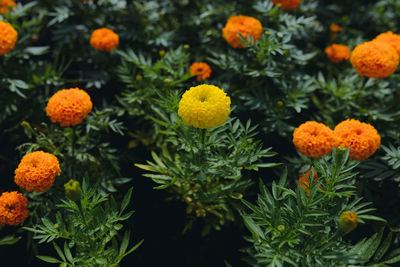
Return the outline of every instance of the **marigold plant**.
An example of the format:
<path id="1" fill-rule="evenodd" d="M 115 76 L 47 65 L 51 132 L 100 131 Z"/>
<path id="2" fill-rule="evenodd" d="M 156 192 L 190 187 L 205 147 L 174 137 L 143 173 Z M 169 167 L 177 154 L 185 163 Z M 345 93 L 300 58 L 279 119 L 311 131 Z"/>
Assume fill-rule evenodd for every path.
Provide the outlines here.
<path id="1" fill-rule="evenodd" d="M 334 63 L 340 63 L 340 62 L 348 60 L 350 57 L 350 50 L 347 46 L 339 44 L 332 44 L 325 49 L 325 52 L 330 61 Z"/>
<path id="2" fill-rule="evenodd" d="M 224 91 L 216 86 L 212 85 L 203 84 L 195 87 L 192 87 L 184 93 L 179 103 L 179 107 L 178 114 L 186 125 L 195 127 L 196 128 L 206 129 L 218 126 L 224 123 L 227 119 L 230 112 L 230 107 L 231 101 Z"/>
<path id="3" fill-rule="evenodd" d="M 93 106 L 92 102 L 90 97 L 85 91 L 78 88 L 71 88 L 69 89 L 63 89 L 57 92 L 50 98 L 46 107 L 46 113 L 50 118 L 53 123 L 58 122 L 62 128 L 63 127 L 74 126 L 81 123 L 91 111 Z"/>
<path id="4" fill-rule="evenodd" d="M 389 32 L 382 33 L 377 36 L 373 41 L 381 42 L 386 43 L 392 46 L 400 56 L 400 35 L 396 34 L 395 34 L 391 31 L 387 31 Z"/>
<path id="5" fill-rule="evenodd" d="M 371 78 L 385 78 L 395 72 L 399 63 L 399 56 L 394 48 L 390 45 L 386 43 L 382 42 L 370 41 L 356 46 L 354 50 L 352 51 L 350 59 L 351 63 L 360 75 L 365 76 Z"/>
<path id="6" fill-rule="evenodd" d="M 358 214 L 353 211 L 345 211 L 340 215 L 339 222 L 339 229 L 345 233 L 348 233 L 352 231 L 357 227 L 358 223 Z"/>
<path id="7" fill-rule="evenodd" d="M 350 147 L 350 152 L 349 157 L 358 160 L 362 160 L 366 159 L 376 152 L 376 151 L 380 146 L 381 138 L 376 129 L 372 125 L 365 123 L 359 121 L 354 119 L 348 119 L 343 121 L 336 126 L 334 130 L 334 134 L 340 139 L 338 145 L 346 148 Z"/>
<path id="8" fill-rule="evenodd" d="M 113 50 L 119 45 L 119 35 L 117 34 L 112 30 L 104 27 L 104 28 L 97 29 L 93 31 L 91 36 L 90 41 L 91 46 L 98 50 L 103 51 L 111 52 Z"/>
<path id="9" fill-rule="evenodd" d="M 17 31 L 15 30 L 11 24 L 3 21 L 0 21 L 0 56 L 1 56 L 8 53 L 12 50 L 13 50 L 17 41 L 18 35 Z"/>
<path id="10" fill-rule="evenodd" d="M 7 11 L 12 11 L 13 8 L 17 6 L 17 5 L 14 1 L 10 0 L 0 0 L 0 12 L 3 16 L 6 12 Z"/>
<path id="11" fill-rule="evenodd" d="M 18 225 L 24 221 L 28 217 L 29 213 L 28 206 L 28 199 L 21 194 L 16 191 L 12 192 L 3 192 L 0 197 L 0 223 L 2 226 L 7 225 L 11 225 L 13 226 Z"/>
<path id="12" fill-rule="evenodd" d="M 284 10 L 296 9 L 300 4 L 303 1 L 301 0 L 272 0 L 272 2 L 276 5 L 280 4 Z"/>
<path id="13" fill-rule="evenodd" d="M 244 48 L 245 46 L 239 35 L 239 34 L 243 36 L 249 42 L 251 37 L 255 41 L 259 40 L 262 34 L 263 29 L 260 21 L 257 18 L 241 15 L 230 16 L 225 26 L 222 30 L 222 35 L 225 40 L 234 48 Z"/>
<path id="14" fill-rule="evenodd" d="M 190 67 L 190 73 L 191 75 L 195 75 L 197 76 L 196 79 L 198 81 L 203 81 L 211 76 L 211 72 L 212 72 L 211 68 L 207 63 L 203 62 L 194 62 Z"/>
<path id="15" fill-rule="evenodd" d="M 342 31 L 342 27 L 339 26 L 339 25 L 332 23 L 329 28 L 331 32 L 336 33 Z"/>
<path id="16" fill-rule="evenodd" d="M 307 121 L 296 128 L 293 134 L 293 142 L 298 151 L 307 156 L 313 158 L 318 158 L 325 155 L 329 154 L 336 145 L 337 143 L 337 139 L 334 134 L 332 130 L 327 126 L 321 123 L 313 121 Z"/>
<path id="17" fill-rule="evenodd" d="M 55 180 L 55 176 L 60 174 L 61 170 L 60 168 L 58 158 L 51 154 L 41 151 L 36 151 L 26 154 L 22 159 L 15 171 L 15 183 L 20 187 L 30 192 L 34 190 L 37 192 L 43 192 L 47 190 L 52 187 Z"/>

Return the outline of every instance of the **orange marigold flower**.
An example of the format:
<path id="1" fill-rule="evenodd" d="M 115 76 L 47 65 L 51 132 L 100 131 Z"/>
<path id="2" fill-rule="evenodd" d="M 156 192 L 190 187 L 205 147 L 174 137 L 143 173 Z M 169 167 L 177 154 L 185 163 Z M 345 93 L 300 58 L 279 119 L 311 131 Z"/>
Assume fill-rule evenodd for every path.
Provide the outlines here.
<path id="1" fill-rule="evenodd" d="M 399 56 L 394 48 L 390 45 L 382 42 L 370 41 L 356 46 L 354 50 L 352 51 L 350 59 L 351 63 L 360 75 L 365 76 L 371 78 L 385 78 L 395 72 L 397 67 L 399 63 Z"/>
<path id="2" fill-rule="evenodd" d="M 255 41 L 259 40 L 261 36 L 263 30 L 261 22 L 257 18 L 241 15 L 237 15 L 235 16 L 231 16 L 228 20 L 225 26 L 222 30 L 222 35 L 225 40 L 234 48 L 245 48 L 245 45 L 241 39 L 238 33 L 244 37 L 249 42 L 251 38 Z"/>
<path id="3" fill-rule="evenodd" d="M 329 46 L 325 49 L 326 56 L 327 55 L 331 62 L 336 63 L 340 63 L 340 62 L 348 60 L 350 57 L 350 50 L 347 46 L 338 44 L 333 44 Z"/>
<path id="4" fill-rule="evenodd" d="M 46 113 L 50 118 L 53 123 L 58 122 L 62 128 L 63 127 L 74 126 L 81 123 L 91 111 L 93 105 L 90 97 L 85 91 L 78 88 L 72 88 L 68 89 L 63 89 L 57 92 L 50 98 L 46 107 Z"/>
<path id="5" fill-rule="evenodd" d="M 302 1 L 303 0 L 272 0 L 272 2 L 276 5 L 280 4 L 284 10 L 295 9 L 299 6 Z"/>
<path id="6" fill-rule="evenodd" d="M 339 26 L 339 25 L 332 23 L 329 28 L 330 28 L 330 31 L 334 33 L 336 33 L 342 31 L 342 27 Z"/>
<path id="7" fill-rule="evenodd" d="M 195 62 L 197 63 L 193 63 L 190 67 L 190 75 L 197 75 L 196 81 L 202 81 L 210 77 L 212 71 L 210 66 L 206 63 L 202 62 Z"/>
<path id="8" fill-rule="evenodd" d="M 41 151 L 37 151 L 26 154 L 23 158 L 15 171 L 15 183 L 22 188 L 23 188 L 30 192 L 34 190 L 38 192 L 43 192 L 47 190 L 52 187 L 55 179 L 55 175 L 60 175 L 60 171 L 61 172 L 58 159 L 52 154 Z"/>
<path id="9" fill-rule="evenodd" d="M 334 134 L 332 130 L 324 124 L 313 121 L 307 121 L 296 128 L 293 134 L 293 142 L 298 151 L 307 156 L 313 158 L 318 158 L 328 154 L 332 151 L 332 147 L 335 147 L 337 143 L 337 139 Z"/>
<path id="10" fill-rule="evenodd" d="M 13 8 L 17 6 L 17 5 L 14 1 L 10 0 L 0 0 L 0 13 L 3 15 L 5 15 L 6 11 L 12 11 Z"/>
<path id="11" fill-rule="evenodd" d="M 298 181 L 297 185 L 302 187 L 306 192 L 306 195 L 309 196 L 310 191 L 309 186 L 309 182 L 307 177 L 309 177 L 311 173 L 311 169 L 310 169 L 300 176 Z M 314 170 L 314 178 L 313 176 L 314 181 L 318 179 L 317 171 L 316 173 Z M 320 189 L 322 189 L 322 186 L 319 186 Z"/>
<path id="12" fill-rule="evenodd" d="M 396 34 L 395 34 L 391 31 L 387 31 L 389 32 L 382 33 L 377 36 L 373 41 L 383 42 L 388 44 L 392 46 L 395 49 L 399 56 L 400 56 L 400 35 Z"/>
<path id="13" fill-rule="evenodd" d="M 12 50 L 14 49 L 18 36 L 18 34 L 11 24 L 3 21 L 0 21 L 0 56 L 1 56 L 8 53 Z"/>
<path id="14" fill-rule="evenodd" d="M 108 28 L 101 28 L 93 31 L 91 36 L 90 41 L 91 46 L 98 50 L 110 52 L 116 48 L 119 44 L 119 35 L 117 34 L 112 30 Z"/>
<path id="15" fill-rule="evenodd" d="M 372 125 L 365 123 L 359 121 L 354 119 L 348 119 L 343 121 L 336 126 L 334 130 L 334 134 L 340 139 L 338 145 L 346 148 L 350 147 L 349 157 L 358 160 L 363 160 L 369 157 L 376 152 L 376 151 L 380 146 L 381 138 L 376 129 Z"/>
<path id="16" fill-rule="evenodd" d="M 14 225 L 12 226 L 18 225 L 26 219 L 29 214 L 29 210 L 27 209 L 28 203 L 28 199 L 21 194 L 16 191 L 12 192 L 3 192 L 0 197 L 0 223 L 2 226 L 7 225 Z"/>

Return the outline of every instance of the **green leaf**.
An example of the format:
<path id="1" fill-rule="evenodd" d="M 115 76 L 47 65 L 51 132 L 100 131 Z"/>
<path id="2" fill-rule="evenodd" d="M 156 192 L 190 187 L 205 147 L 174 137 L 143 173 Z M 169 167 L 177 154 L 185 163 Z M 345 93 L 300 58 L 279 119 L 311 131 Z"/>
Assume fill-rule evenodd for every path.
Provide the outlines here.
<path id="1" fill-rule="evenodd" d="M 51 263 L 62 263 L 61 261 L 55 258 L 48 256 L 35 256 L 38 258 L 46 262 Z"/>
<path id="2" fill-rule="evenodd" d="M 62 251 L 58 245 L 54 242 L 53 241 L 53 245 L 57 253 L 64 262 L 66 261 L 64 260 L 66 260 L 64 255 Z"/>
<path id="3" fill-rule="evenodd" d="M 387 264 L 395 263 L 400 261 L 400 248 L 399 248 L 397 249 L 396 249 L 390 252 L 388 256 L 385 257 L 384 263 L 389 263 Z"/>
<path id="4" fill-rule="evenodd" d="M 64 253 L 66 257 L 69 262 L 73 262 L 73 258 L 69 247 L 65 241 L 64 243 Z"/>
<path id="5" fill-rule="evenodd" d="M 392 237 L 392 233 L 391 230 L 376 252 L 375 257 L 374 255 L 374 260 L 377 261 L 381 260 L 381 259 L 387 251 L 391 243 Z"/>
<path id="6" fill-rule="evenodd" d="M 124 236 L 120 247 L 119 254 L 119 255 L 123 255 L 125 252 L 129 244 L 130 235 L 130 231 L 126 231 L 124 234 Z"/>
<path id="7" fill-rule="evenodd" d="M 143 239 L 133 247 L 127 252 L 122 256 L 124 256 L 128 255 L 137 249 L 144 241 L 144 239 Z"/>
<path id="8" fill-rule="evenodd" d="M 120 209 L 120 213 L 118 214 L 122 214 L 123 212 L 129 204 L 130 202 L 133 188 L 131 187 L 125 195 L 122 201 L 121 207 Z"/>
<path id="9" fill-rule="evenodd" d="M 13 235 L 9 235 L 7 236 L 6 236 L 0 239 L 0 245 L 10 245 L 14 244 L 20 240 L 22 238 L 20 237 L 16 237 Z"/>

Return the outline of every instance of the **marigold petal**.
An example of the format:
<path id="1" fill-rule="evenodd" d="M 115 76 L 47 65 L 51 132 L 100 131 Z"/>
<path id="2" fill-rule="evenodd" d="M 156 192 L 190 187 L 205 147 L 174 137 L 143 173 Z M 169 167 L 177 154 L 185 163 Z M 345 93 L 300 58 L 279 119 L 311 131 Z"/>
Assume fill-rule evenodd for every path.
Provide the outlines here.
<path id="1" fill-rule="evenodd" d="M 28 199 L 21 194 L 16 191 L 12 192 L 3 192 L 0 197 L 0 223 L 2 226 L 7 225 L 18 225 L 24 221 L 29 215 L 29 210 L 27 209 L 28 203 Z"/>
<path id="2" fill-rule="evenodd" d="M 241 15 L 237 15 L 235 16 L 231 16 L 228 20 L 225 26 L 222 30 L 222 35 L 225 40 L 229 44 L 234 48 L 246 48 L 238 33 L 248 40 L 248 36 L 252 38 L 255 41 L 259 40 L 262 34 L 263 29 L 260 21 L 255 18 L 247 16 Z"/>

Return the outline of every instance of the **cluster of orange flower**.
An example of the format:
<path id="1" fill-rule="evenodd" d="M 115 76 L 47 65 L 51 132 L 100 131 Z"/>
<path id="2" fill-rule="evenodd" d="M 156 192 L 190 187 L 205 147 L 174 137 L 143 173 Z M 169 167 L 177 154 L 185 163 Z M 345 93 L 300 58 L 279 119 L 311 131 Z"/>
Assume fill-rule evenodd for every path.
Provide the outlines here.
<path id="1" fill-rule="evenodd" d="M 386 78 L 395 72 L 399 63 L 400 47 L 400 35 L 394 33 L 390 31 L 379 35 L 371 41 L 365 42 L 356 46 L 354 49 L 350 58 L 351 63 L 359 74 L 371 78 Z"/>
<path id="2" fill-rule="evenodd" d="M 331 62 L 335 63 L 339 63 L 345 61 L 347 61 L 350 57 L 350 50 L 348 46 L 340 44 L 334 43 L 333 43 L 325 49 L 325 53 Z M 342 31 L 342 27 L 336 24 L 331 24 L 329 28 L 330 28 L 331 36 L 331 40 L 335 39 L 338 32 Z"/>
<path id="3" fill-rule="evenodd" d="M 329 154 L 334 149 L 332 148 L 342 146 L 340 147 L 350 148 L 349 157 L 358 160 L 363 160 L 375 153 L 380 146 L 381 138 L 376 129 L 372 125 L 353 119 L 347 119 L 336 126 L 334 130 L 332 130 L 324 124 L 313 121 L 308 121 L 297 127 L 293 133 L 293 142 L 298 151 L 309 157 L 316 158 Z"/>

